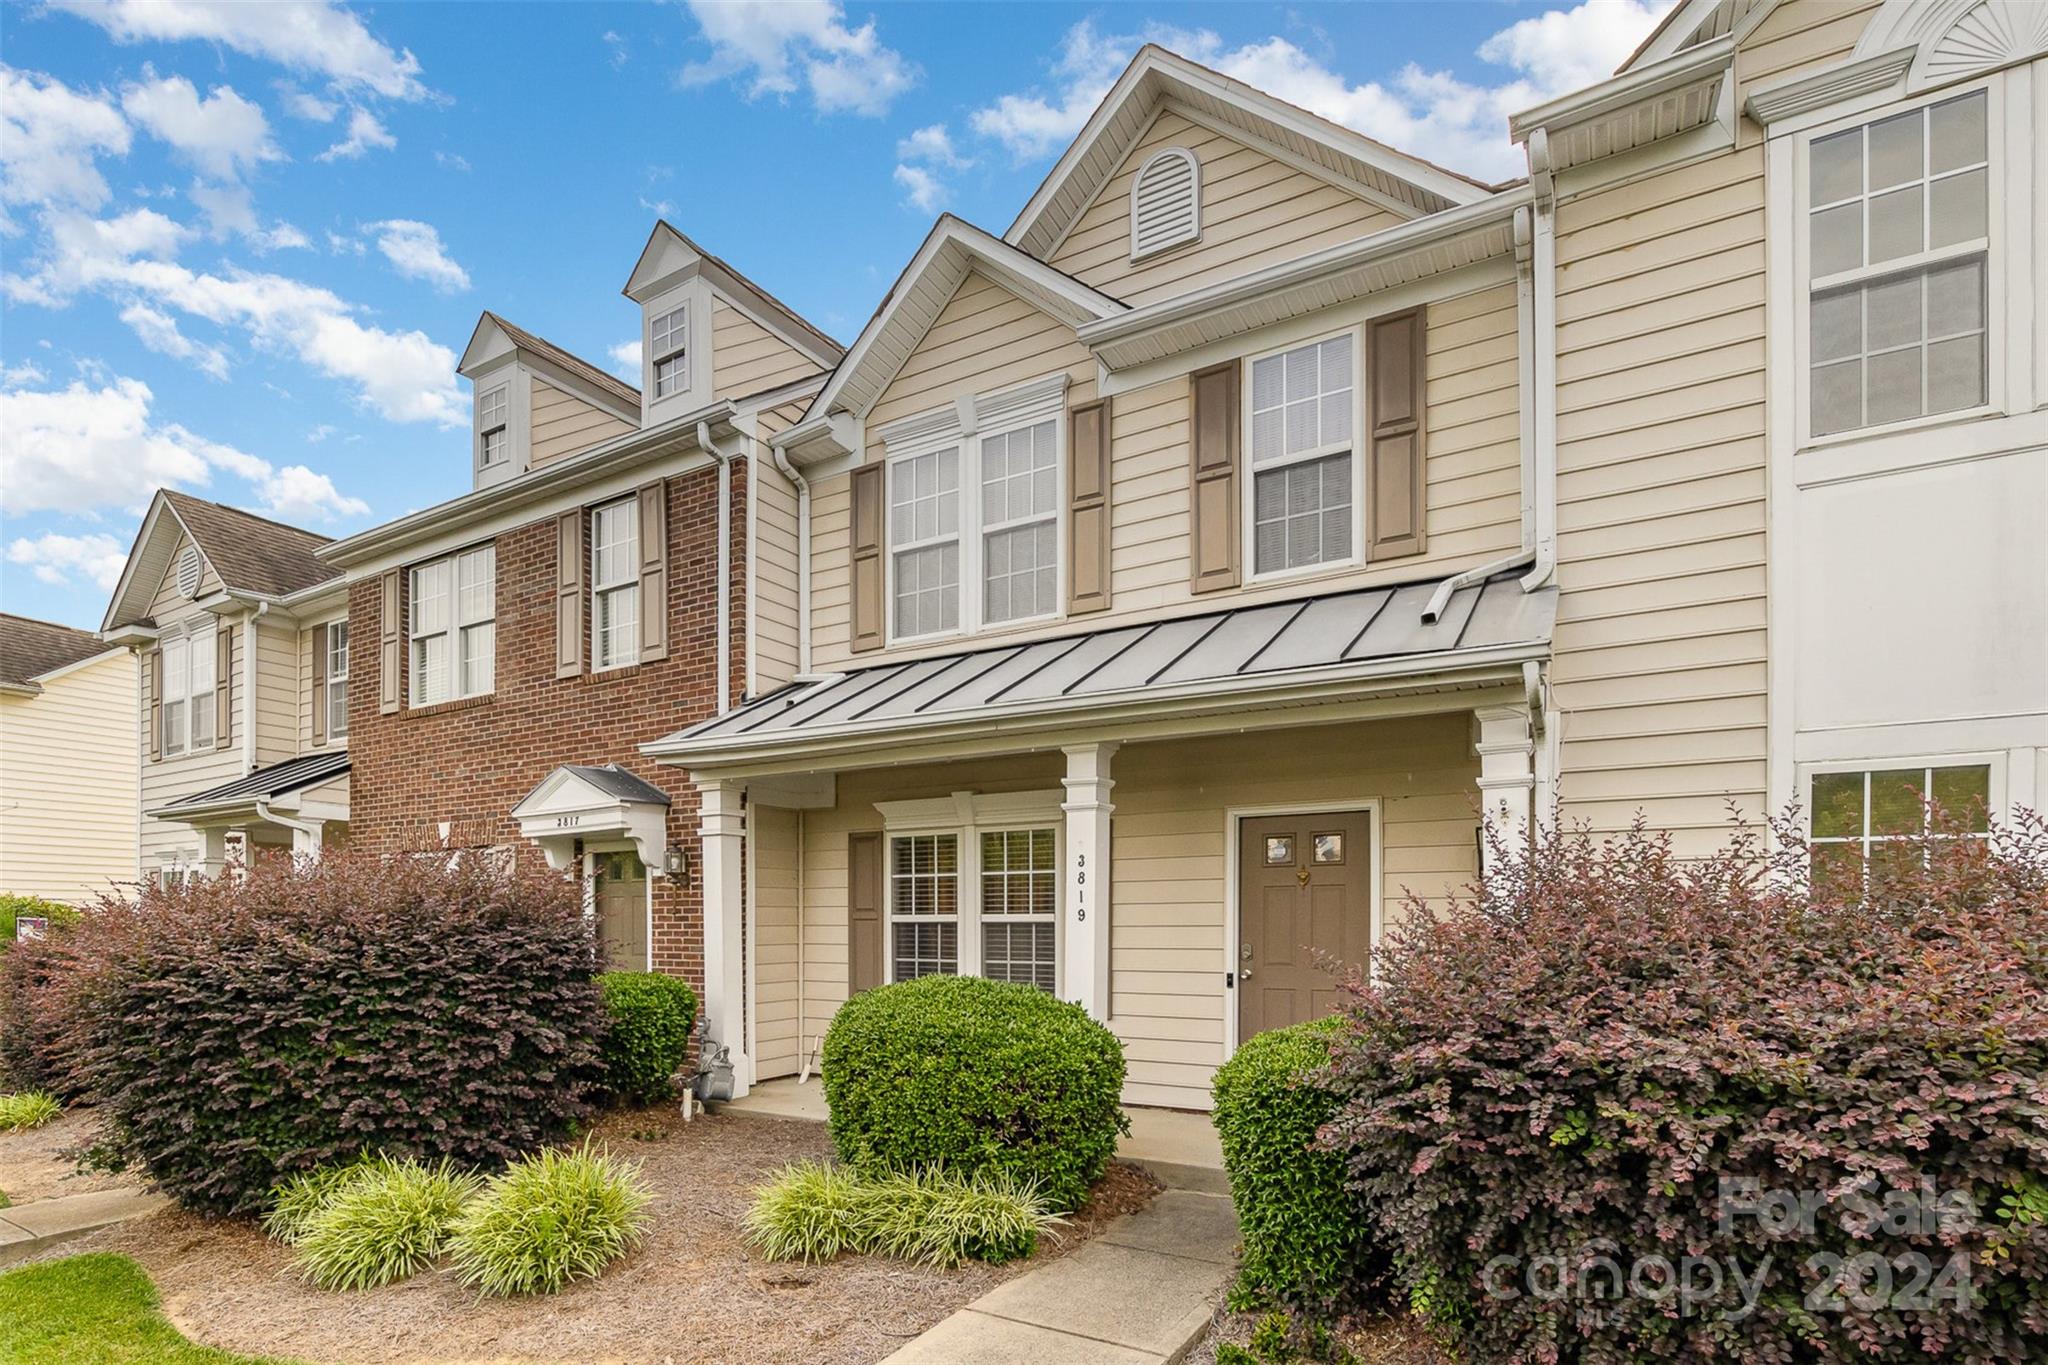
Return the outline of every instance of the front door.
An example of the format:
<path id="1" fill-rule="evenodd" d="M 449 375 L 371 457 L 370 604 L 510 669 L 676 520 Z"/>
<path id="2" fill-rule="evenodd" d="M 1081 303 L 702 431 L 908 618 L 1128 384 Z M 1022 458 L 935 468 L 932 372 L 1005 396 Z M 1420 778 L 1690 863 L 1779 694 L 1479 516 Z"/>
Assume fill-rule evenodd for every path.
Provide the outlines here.
<path id="1" fill-rule="evenodd" d="M 1367 811 L 1253 818 L 1241 821 L 1239 859 L 1239 1039 L 1327 1014 L 1336 1001 L 1336 975 L 1317 962 L 1322 954 L 1345 966 L 1367 966 L 1371 939 L 1370 816 Z"/>
<path id="2" fill-rule="evenodd" d="M 638 856 L 629 850 L 593 854 L 594 896 L 600 952 L 606 968 L 612 970 L 644 971 L 649 969 L 647 874 Z"/>

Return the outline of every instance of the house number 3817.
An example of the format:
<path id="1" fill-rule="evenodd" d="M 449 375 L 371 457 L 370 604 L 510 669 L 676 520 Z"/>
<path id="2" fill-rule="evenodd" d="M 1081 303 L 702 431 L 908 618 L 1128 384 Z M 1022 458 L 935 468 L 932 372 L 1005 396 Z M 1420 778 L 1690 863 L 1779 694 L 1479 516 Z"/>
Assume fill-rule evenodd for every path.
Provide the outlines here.
<path id="1" fill-rule="evenodd" d="M 1076 922 L 1085 922 L 1087 915 L 1085 900 L 1086 877 L 1086 854 L 1077 854 L 1075 883 L 1076 887 Z"/>

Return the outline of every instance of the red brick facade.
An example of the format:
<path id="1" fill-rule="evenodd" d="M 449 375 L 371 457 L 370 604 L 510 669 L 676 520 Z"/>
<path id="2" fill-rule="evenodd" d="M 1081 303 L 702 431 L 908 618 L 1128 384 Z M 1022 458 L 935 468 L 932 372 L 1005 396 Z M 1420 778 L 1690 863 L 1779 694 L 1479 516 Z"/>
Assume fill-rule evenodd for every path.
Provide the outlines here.
<path id="1" fill-rule="evenodd" d="M 618 764 L 670 793 L 667 841 L 688 853 L 688 875 L 652 879 L 654 968 L 685 977 L 702 994 L 704 976 L 697 796 L 685 772 L 641 756 L 638 745 L 708 717 L 716 707 L 718 473 L 708 466 L 667 481 L 669 658 L 592 675 L 588 668 L 572 679 L 555 677 L 555 519 L 553 513 L 496 537 L 496 688 L 490 695 L 380 715 L 375 687 L 350 689 L 351 841 L 360 848 L 389 850 L 441 847 L 444 821 L 450 847 L 504 846 L 537 860 L 540 851 L 522 837 L 509 811 L 560 763 Z M 746 463 L 739 459 L 732 468 L 730 633 L 732 699 L 740 700 L 745 677 Z M 374 575 L 350 586 L 351 637 L 368 642 L 379 639 L 380 585 Z"/>

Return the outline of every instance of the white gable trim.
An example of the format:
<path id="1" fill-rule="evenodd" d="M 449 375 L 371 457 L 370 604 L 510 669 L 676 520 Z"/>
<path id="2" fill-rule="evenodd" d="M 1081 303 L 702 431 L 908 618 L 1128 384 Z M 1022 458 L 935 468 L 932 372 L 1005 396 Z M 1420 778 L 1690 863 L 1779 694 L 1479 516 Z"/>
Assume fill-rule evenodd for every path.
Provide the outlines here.
<path id="1" fill-rule="evenodd" d="M 579 840 L 622 838 L 632 842 L 650 878 L 666 875 L 665 857 L 667 805 L 626 799 L 599 789 L 565 766 L 556 769 L 510 812 L 519 823 L 522 835 L 539 844 L 551 869 L 565 872 L 576 866 L 576 845 Z"/>
<path id="2" fill-rule="evenodd" d="M 101 628 L 103 633 L 145 616 L 165 573 L 169 571 L 171 559 L 167 551 L 147 579 L 146 595 L 138 605 L 129 601 L 131 592 L 144 590 L 144 583 L 137 580 L 147 558 L 153 558 L 157 533 L 162 519 L 167 516 L 180 533 L 193 545 L 205 567 L 214 569 L 216 579 L 221 577 L 206 555 L 197 538 L 184 523 L 163 493 L 159 489 L 140 527 L 110 601 Z"/>

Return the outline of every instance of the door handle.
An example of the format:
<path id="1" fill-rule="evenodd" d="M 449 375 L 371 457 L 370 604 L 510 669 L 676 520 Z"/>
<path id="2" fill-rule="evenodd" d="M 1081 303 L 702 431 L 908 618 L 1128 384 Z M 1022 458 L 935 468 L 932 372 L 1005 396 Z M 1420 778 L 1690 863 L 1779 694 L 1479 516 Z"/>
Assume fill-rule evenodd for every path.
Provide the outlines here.
<path id="1" fill-rule="evenodd" d="M 1252 970 L 1248 965 L 1240 970 L 1239 976 L 1241 981 L 1247 981 L 1251 979 L 1253 975 Z"/>

